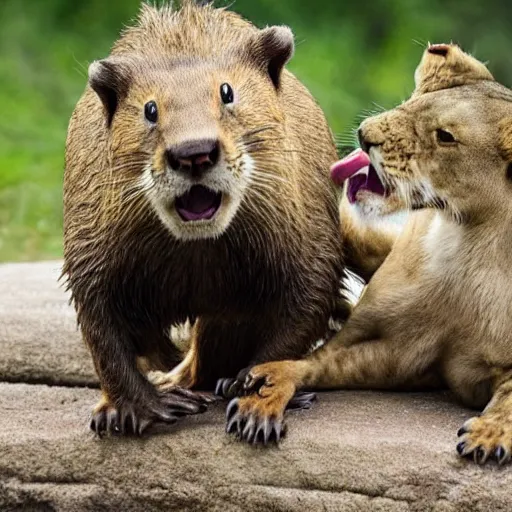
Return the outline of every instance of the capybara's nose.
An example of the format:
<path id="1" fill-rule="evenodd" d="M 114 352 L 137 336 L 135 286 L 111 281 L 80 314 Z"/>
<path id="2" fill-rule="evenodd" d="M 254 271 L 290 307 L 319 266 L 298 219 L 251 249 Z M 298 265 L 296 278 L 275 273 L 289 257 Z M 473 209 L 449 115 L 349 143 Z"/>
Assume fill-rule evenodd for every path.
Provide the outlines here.
<path id="1" fill-rule="evenodd" d="M 174 170 L 193 175 L 195 177 L 199 177 L 215 166 L 219 159 L 219 141 L 214 139 L 197 140 L 188 141 L 169 148 L 166 153 L 167 159 L 170 167 Z"/>

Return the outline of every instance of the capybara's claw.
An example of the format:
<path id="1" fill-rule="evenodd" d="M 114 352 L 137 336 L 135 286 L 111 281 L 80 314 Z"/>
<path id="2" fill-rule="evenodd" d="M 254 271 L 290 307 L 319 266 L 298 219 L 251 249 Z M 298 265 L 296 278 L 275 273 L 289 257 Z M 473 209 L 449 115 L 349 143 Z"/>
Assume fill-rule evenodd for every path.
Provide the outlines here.
<path id="1" fill-rule="evenodd" d="M 106 434 L 113 435 L 141 435 L 145 429 L 152 422 L 142 419 L 138 419 L 133 406 L 126 404 L 117 409 L 109 404 L 105 404 L 94 411 L 91 419 L 90 426 L 91 430 L 101 437 Z"/>
<path id="2" fill-rule="evenodd" d="M 169 424 L 175 423 L 180 417 L 205 412 L 208 404 L 213 401 L 212 397 L 201 394 L 197 394 L 182 388 L 176 388 L 160 391 L 155 395 L 140 403 L 134 403 L 126 401 L 117 406 L 110 403 L 107 399 L 103 398 L 93 412 L 90 427 L 97 435 L 101 437 L 106 434 L 113 435 L 141 435 L 152 423 L 161 422 Z"/>
<path id="3" fill-rule="evenodd" d="M 106 414 L 103 412 L 97 412 L 92 415 L 90 423 L 90 429 L 94 432 L 101 438 L 106 431 Z"/>

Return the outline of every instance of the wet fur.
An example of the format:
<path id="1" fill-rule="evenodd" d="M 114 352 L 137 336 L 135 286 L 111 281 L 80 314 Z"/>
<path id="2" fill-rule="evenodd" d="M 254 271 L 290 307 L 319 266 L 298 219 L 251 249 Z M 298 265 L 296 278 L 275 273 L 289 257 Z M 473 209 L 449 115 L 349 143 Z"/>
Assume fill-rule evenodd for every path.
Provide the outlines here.
<path id="1" fill-rule="evenodd" d="M 336 191 L 328 178 L 328 167 L 336 158 L 336 150 L 322 111 L 299 81 L 285 69 L 278 77 L 279 83 L 272 83 L 265 68 L 258 67 L 267 49 L 256 28 L 230 11 L 185 2 L 182 9 L 144 7 L 138 22 L 124 32 L 111 53 L 128 69 L 120 86 L 125 93 L 113 118 L 89 85 L 73 113 L 67 138 L 64 194 L 65 272 L 83 336 L 91 351 L 104 395 L 100 408 L 125 410 L 148 421 L 166 417 L 161 395 L 138 369 L 137 360 L 144 356 L 145 369 L 170 371 L 182 358 L 168 338 L 169 327 L 197 317 L 187 366 L 172 383 L 192 388 L 211 388 L 219 377 L 234 377 L 246 366 L 275 359 L 298 358 L 306 353 L 313 342 L 324 334 L 335 301 L 343 267 Z M 165 172 L 154 148 L 130 115 L 137 104 L 143 105 L 145 81 L 154 76 L 147 66 L 157 66 L 168 57 L 192 67 L 197 63 L 215 83 L 226 79 L 215 71 L 229 65 L 235 85 L 249 99 L 238 115 L 237 133 L 232 131 L 234 124 L 221 118 L 220 127 L 229 154 L 245 151 L 254 162 L 255 170 L 232 221 L 214 236 L 191 240 L 177 239 L 161 220 L 149 199 L 152 185 L 141 178 L 151 158 L 156 169 Z M 197 107 L 203 113 L 212 108 L 211 102 Z M 189 83 L 190 95 L 200 85 Z M 185 129 L 201 131 L 200 123 Z M 237 180 L 235 164 L 229 169 Z"/>

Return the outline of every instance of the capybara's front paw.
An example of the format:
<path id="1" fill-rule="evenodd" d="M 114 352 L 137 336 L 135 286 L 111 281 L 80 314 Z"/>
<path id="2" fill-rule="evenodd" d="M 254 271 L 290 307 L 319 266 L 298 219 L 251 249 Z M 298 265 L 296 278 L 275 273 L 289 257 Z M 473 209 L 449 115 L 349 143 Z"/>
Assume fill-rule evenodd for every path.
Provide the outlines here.
<path id="1" fill-rule="evenodd" d="M 510 461 L 512 452 L 512 417 L 508 412 L 502 411 L 493 412 L 485 413 L 481 416 L 472 418 L 465 423 L 462 428 L 458 431 L 459 441 L 457 445 L 457 452 L 462 457 L 471 457 L 476 463 L 481 465 L 492 459 L 496 460 L 500 466 Z"/>
<path id="2" fill-rule="evenodd" d="M 143 402 L 137 403 L 126 400 L 117 406 L 113 404 L 104 395 L 93 411 L 89 428 L 101 437 L 106 434 L 117 435 L 141 435 L 153 423 L 159 422 L 170 424 L 175 423 L 180 417 L 204 412 L 207 408 L 207 404 L 214 400 L 205 395 L 197 394 L 185 389 L 176 387 L 176 388 L 158 392 Z"/>

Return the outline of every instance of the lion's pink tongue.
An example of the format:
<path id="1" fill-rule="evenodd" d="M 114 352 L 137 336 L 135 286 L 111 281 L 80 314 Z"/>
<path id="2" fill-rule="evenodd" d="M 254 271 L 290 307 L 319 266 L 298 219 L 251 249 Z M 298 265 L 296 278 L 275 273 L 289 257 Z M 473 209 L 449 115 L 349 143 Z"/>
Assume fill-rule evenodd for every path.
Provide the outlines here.
<path id="1" fill-rule="evenodd" d="M 362 149 L 357 149 L 341 160 L 335 163 L 331 168 L 331 179 L 338 185 L 340 185 L 349 178 L 362 169 L 370 165 L 370 160 L 367 154 Z"/>

